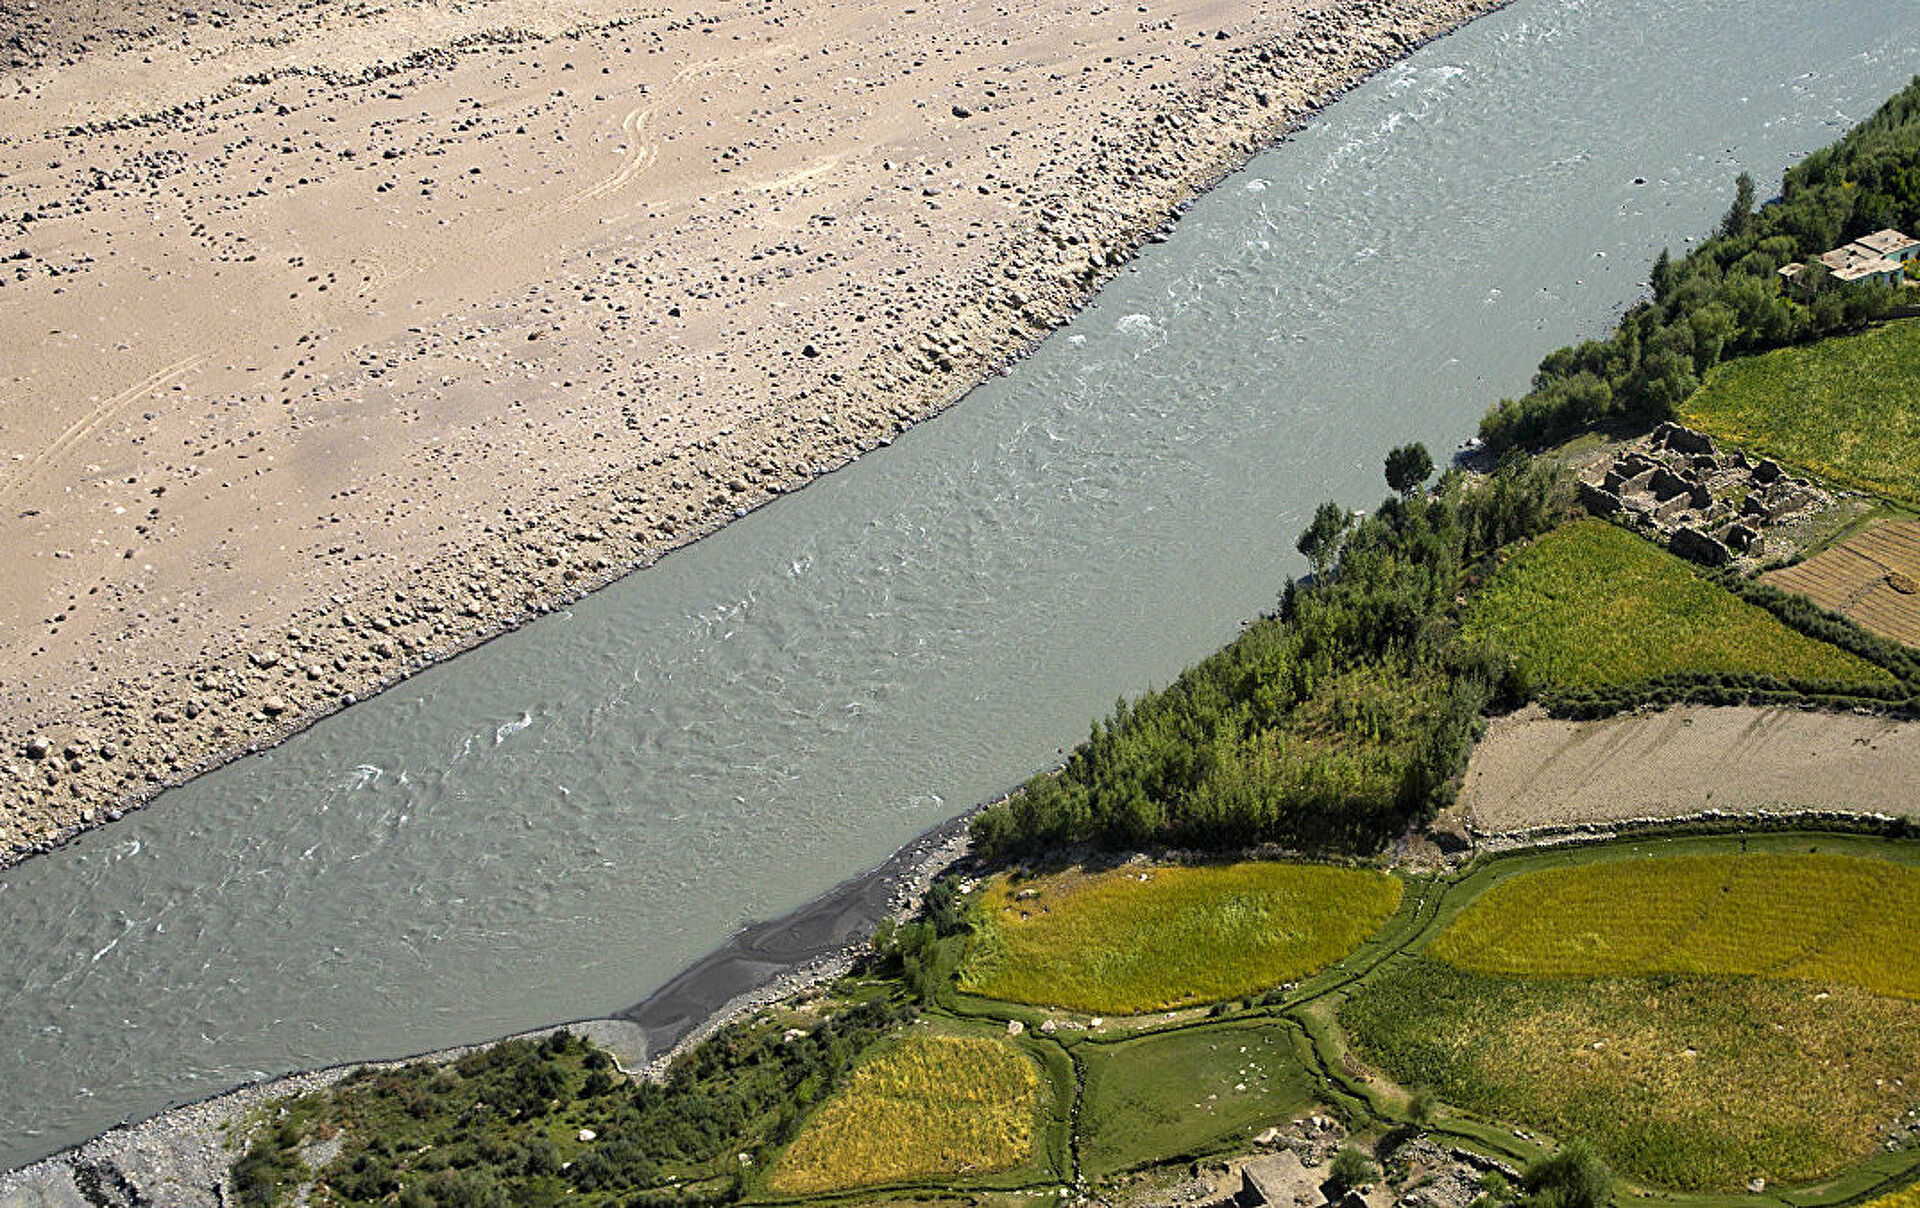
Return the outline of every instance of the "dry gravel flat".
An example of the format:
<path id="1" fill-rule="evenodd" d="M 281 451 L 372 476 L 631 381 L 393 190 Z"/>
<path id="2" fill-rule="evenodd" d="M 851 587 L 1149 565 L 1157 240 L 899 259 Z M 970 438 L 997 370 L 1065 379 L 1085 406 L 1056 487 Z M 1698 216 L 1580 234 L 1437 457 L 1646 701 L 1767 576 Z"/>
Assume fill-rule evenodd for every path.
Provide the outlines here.
<path id="1" fill-rule="evenodd" d="M 1849 713 L 1826 713 L 1774 708 L 1686 706 L 1593 721 L 1556 721 L 1535 707 L 1493 721 L 1472 757 L 1457 808 L 1481 831 L 1494 833 L 1696 815 L 1704 811 L 1850 811 L 1920 818 L 1920 723 Z"/>
<path id="2" fill-rule="evenodd" d="M 638 7 L 630 0 L 398 0 L 380 5 L 291 0 L 0 0 L 0 551 L 0 866 L 621 574 L 871 449 L 946 405 L 1059 323 L 1195 193 L 1348 86 L 1501 0 L 1156 0 L 1120 6 L 1073 0 L 679 4 Z"/>

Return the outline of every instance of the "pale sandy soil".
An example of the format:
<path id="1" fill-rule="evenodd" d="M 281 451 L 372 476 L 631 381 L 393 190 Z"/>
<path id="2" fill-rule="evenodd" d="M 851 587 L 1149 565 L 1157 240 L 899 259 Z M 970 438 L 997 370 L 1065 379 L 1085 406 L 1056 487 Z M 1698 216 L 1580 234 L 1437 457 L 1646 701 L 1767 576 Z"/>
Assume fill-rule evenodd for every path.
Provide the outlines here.
<path id="1" fill-rule="evenodd" d="M 1498 833 L 1721 813 L 1838 812 L 1920 817 L 1920 723 L 1867 715 L 1772 708 L 1688 706 L 1586 722 L 1554 720 L 1535 707 L 1493 721 L 1472 756 L 1456 810 L 1481 833 Z"/>
<path id="2" fill-rule="evenodd" d="M 0 720 L 0 863 L 633 568 L 857 455 L 945 405 L 1059 322 L 1186 199 L 1359 78 L 1499 0 L 1072 0 L 675 4 L 641 9 L 621 0 L 396 0 L 390 3 L 0 0 Z"/>

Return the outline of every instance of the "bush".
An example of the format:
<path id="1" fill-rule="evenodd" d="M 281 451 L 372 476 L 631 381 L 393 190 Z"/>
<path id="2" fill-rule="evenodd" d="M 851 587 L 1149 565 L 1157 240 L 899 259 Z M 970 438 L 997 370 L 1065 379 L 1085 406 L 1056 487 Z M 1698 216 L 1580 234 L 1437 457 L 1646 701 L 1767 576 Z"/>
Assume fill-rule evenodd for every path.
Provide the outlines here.
<path id="1" fill-rule="evenodd" d="M 1528 1168 L 1522 1183 L 1526 1208 L 1605 1208 L 1612 1196 L 1611 1176 L 1602 1162 L 1584 1141 L 1574 1140 L 1552 1156 L 1539 1160 Z"/>
<path id="2" fill-rule="evenodd" d="M 1350 1144 L 1341 1147 L 1330 1166 L 1330 1181 L 1343 1191 L 1352 1189 L 1368 1184 L 1376 1177 L 1377 1169 L 1372 1160 L 1357 1147 Z M 1567 1208 L 1576 1208 L 1570 1204 Z"/>

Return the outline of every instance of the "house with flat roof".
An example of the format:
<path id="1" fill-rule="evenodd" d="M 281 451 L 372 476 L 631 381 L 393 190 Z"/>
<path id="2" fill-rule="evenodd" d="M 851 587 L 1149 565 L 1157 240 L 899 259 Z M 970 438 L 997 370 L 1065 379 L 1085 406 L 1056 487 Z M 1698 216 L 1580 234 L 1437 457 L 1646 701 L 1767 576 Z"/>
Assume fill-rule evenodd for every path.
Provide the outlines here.
<path id="1" fill-rule="evenodd" d="M 1903 265 L 1920 255 L 1920 241 L 1897 230 L 1887 228 L 1860 238 L 1853 243 L 1880 257 Z"/>
<path id="2" fill-rule="evenodd" d="M 1843 283 L 1851 283 L 1872 280 L 1891 286 L 1898 286 L 1905 275 L 1902 263 L 1890 259 L 1856 241 L 1822 254 L 1819 260 L 1830 270 L 1833 280 Z"/>

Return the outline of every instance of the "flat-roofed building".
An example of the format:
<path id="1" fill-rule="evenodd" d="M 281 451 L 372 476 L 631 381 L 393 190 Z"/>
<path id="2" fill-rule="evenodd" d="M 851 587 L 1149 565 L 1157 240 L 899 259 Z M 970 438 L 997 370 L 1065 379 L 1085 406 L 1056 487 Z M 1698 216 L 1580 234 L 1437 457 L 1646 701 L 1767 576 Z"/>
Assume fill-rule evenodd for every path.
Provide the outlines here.
<path id="1" fill-rule="evenodd" d="M 1903 266 L 1856 242 L 1823 253 L 1819 260 L 1829 269 L 1834 280 L 1843 283 L 1852 283 L 1874 280 L 1890 286 L 1899 286 L 1904 274 Z"/>
<path id="2" fill-rule="evenodd" d="M 1904 264 L 1920 255 L 1920 241 L 1892 228 L 1886 228 L 1855 240 L 1855 245 L 1864 248 L 1878 256 L 1898 263 Z"/>

